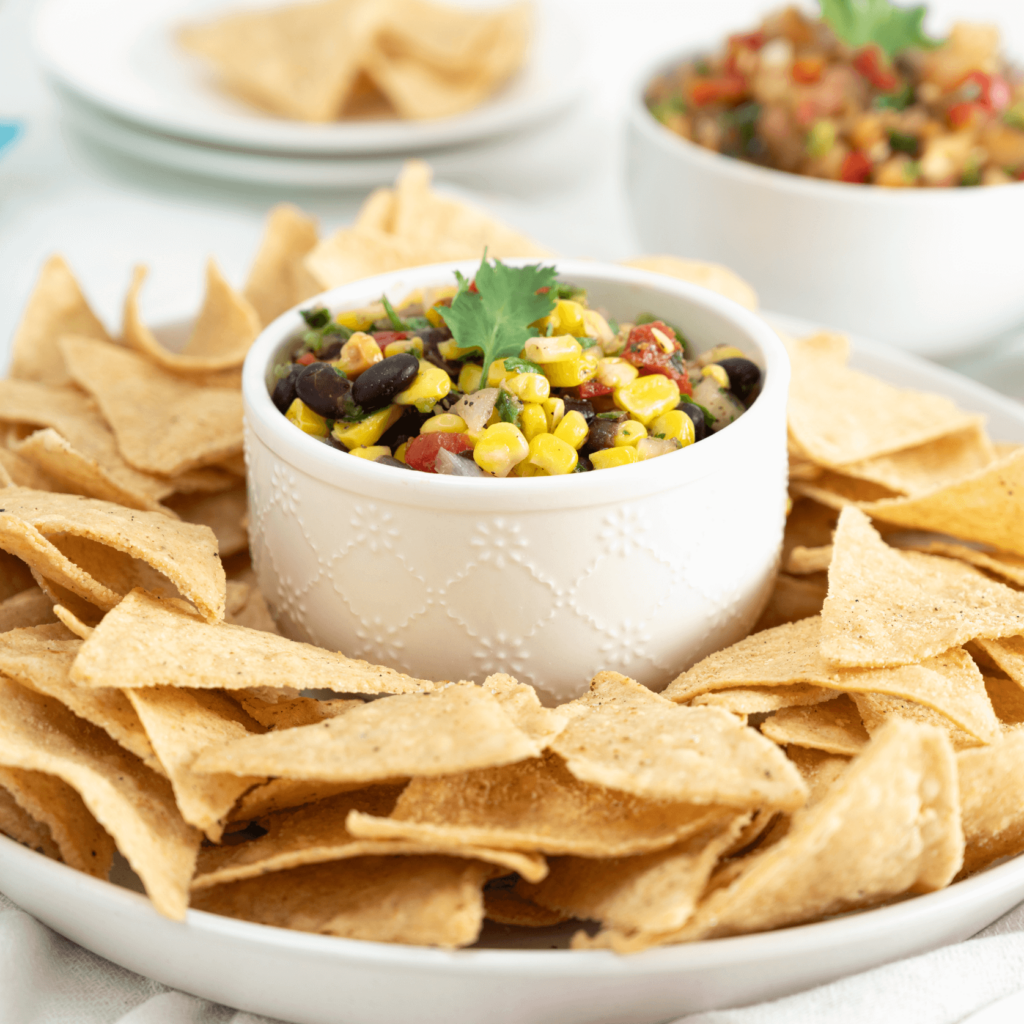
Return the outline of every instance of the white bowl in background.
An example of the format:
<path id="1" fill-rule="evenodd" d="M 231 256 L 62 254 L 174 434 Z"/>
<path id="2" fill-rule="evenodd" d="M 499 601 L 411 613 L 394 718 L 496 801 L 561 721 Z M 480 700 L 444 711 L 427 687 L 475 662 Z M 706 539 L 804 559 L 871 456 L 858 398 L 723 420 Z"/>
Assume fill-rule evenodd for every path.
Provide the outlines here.
<path id="1" fill-rule="evenodd" d="M 827 181 L 762 167 L 710 151 L 671 132 L 654 118 L 643 101 L 649 81 L 686 58 L 679 56 L 650 67 L 631 97 L 628 132 L 628 196 L 643 249 L 723 263 L 750 281 L 767 308 L 856 332 L 918 354 L 938 358 L 969 350 L 1024 320 L 1024 251 L 1017 240 L 1024 221 L 1024 182 L 999 187 L 894 189 Z"/>
<path id="2" fill-rule="evenodd" d="M 546 701 L 563 701 L 582 693 L 597 670 L 615 669 L 658 689 L 696 660 L 747 635 L 768 595 L 776 569 L 785 512 L 787 356 L 775 333 L 752 313 L 710 291 L 644 270 L 558 259 L 559 276 L 587 288 L 591 302 L 625 321 L 646 310 L 679 324 L 698 351 L 728 343 L 745 352 L 766 371 L 763 391 L 746 414 L 719 433 L 681 451 L 629 467 L 557 478 L 469 479 L 410 472 L 351 458 L 294 428 L 273 405 L 268 391 L 273 371 L 304 324 L 294 309 L 267 326 L 250 351 L 243 371 L 252 553 L 261 588 L 284 634 L 430 679 L 477 679 L 502 670 L 536 686 Z M 386 293 L 397 302 L 413 289 L 452 283 L 455 268 L 472 276 L 476 262 L 415 268 L 348 284 L 311 300 L 336 311 L 366 305 Z"/>

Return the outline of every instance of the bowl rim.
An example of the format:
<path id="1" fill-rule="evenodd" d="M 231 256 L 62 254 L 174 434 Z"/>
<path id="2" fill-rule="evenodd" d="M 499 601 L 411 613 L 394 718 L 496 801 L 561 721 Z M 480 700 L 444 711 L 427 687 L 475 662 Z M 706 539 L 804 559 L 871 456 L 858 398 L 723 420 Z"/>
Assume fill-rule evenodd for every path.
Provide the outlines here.
<path id="1" fill-rule="evenodd" d="M 635 76 L 629 96 L 628 116 L 631 126 L 645 134 L 650 141 L 678 155 L 741 183 L 780 190 L 805 197 L 834 202 L 845 201 L 858 204 L 873 203 L 892 205 L 934 203 L 992 203 L 991 195 L 1023 195 L 1024 181 L 1007 183 L 1018 188 L 1017 193 L 1009 192 L 1006 187 L 986 187 L 966 188 L 954 186 L 900 189 L 821 179 L 756 164 L 710 150 L 678 135 L 659 122 L 647 107 L 644 99 L 648 87 L 657 75 L 662 74 L 700 52 L 675 46 L 662 52 L 660 56 L 644 64 L 642 72 Z"/>
<path id="2" fill-rule="evenodd" d="M 655 294 L 669 294 L 700 307 L 741 332 L 760 349 L 764 373 L 763 391 L 748 411 L 722 431 L 685 450 L 662 458 L 619 468 L 610 485 L 605 474 L 589 473 L 550 478 L 517 478 L 512 489 L 501 483 L 427 473 L 408 474 L 361 459 L 337 459 L 333 449 L 295 429 L 273 405 L 265 382 L 270 365 L 283 341 L 303 324 L 297 309 L 319 302 L 334 310 L 363 306 L 392 289 L 406 291 L 447 280 L 457 270 L 470 275 L 480 265 L 477 260 L 439 263 L 377 275 L 324 291 L 280 315 L 263 330 L 250 349 L 243 366 L 242 383 L 246 425 L 280 460 L 326 483 L 380 499 L 439 510 L 462 504 L 479 511 L 522 511 L 605 504 L 621 500 L 624 490 L 635 499 L 711 475 L 724 463 L 732 467 L 763 452 L 758 440 L 784 412 L 790 373 L 788 353 L 775 331 L 754 313 L 708 289 L 661 274 L 615 264 L 569 259 L 553 260 L 562 277 L 638 285 Z M 503 261 L 515 266 L 537 263 L 537 258 L 519 258 Z"/>

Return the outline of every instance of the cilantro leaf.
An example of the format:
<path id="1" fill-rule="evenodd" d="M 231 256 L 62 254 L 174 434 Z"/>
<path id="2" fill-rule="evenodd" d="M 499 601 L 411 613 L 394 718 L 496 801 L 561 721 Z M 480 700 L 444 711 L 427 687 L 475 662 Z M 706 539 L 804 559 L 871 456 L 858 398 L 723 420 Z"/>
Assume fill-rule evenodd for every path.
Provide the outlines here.
<path id="1" fill-rule="evenodd" d="M 924 35 L 922 24 L 926 11 L 925 5 L 907 8 L 894 6 L 887 0 L 820 0 L 822 16 L 839 38 L 848 45 L 858 49 L 874 42 L 891 58 L 910 47 L 933 48 L 941 43 Z"/>
<path id="2" fill-rule="evenodd" d="M 401 332 L 406 330 L 408 326 L 399 316 L 388 299 L 386 295 L 381 295 L 381 301 L 386 313 L 388 319 L 396 332 Z"/>
<path id="3" fill-rule="evenodd" d="M 535 264 L 521 267 L 510 267 L 496 259 L 490 264 L 485 257 L 481 261 L 475 280 L 477 292 L 469 291 L 466 280 L 458 274 L 460 289 L 449 308 L 439 310 L 459 346 L 463 348 L 479 347 L 483 353 L 483 376 L 485 380 L 491 361 L 509 356 L 517 356 L 527 340 L 537 334 L 529 325 L 552 311 L 556 300 L 551 291 L 538 294 L 538 289 L 545 287 L 554 290 L 556 267 Z"/>
<path id="4" fill-rule="evenodd" d="M 501 389 L 495 404 L 495 408 L 501 420 L 519 426 L 522 404 L 508 391 Z"/>
<path id="5" fill-rule="evenodd" d="M 543 368 L 539 364 L 527 359 L 515 356 L 504 358 L 504 366 L 506 371 L 518 373 L 531 373 L 544 374 Z"/>

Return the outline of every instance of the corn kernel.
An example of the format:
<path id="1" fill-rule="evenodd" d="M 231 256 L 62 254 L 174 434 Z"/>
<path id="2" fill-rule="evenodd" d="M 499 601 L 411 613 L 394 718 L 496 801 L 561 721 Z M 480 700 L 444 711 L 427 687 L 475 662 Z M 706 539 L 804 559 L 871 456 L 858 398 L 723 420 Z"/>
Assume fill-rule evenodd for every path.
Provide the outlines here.
<path id="1" fill-rule="evenodd" d="M 546 399 L 542 404 L 547 420 L 547 430 L 552 433 L 558 425 L 565 414 L 565 407 L 564 400 L 559 397 Z"/>
<path id="2" fill-rule="evenodd" d="M 550 475 L 564 475 L 574 471 L 578 462 L 576 449 L 561 439 L 550 433 L 542 433 L 531 440 L 529 446 L 529 462 L 542 469 Z"/>
<path id="3" fill-rule="evenodd" d="M 585 418 L 579 411 L 573 410 L 564 415 L 552 435 L 577 450 L 585 443 L 589 434 L 589 429 Z"/>
<path id="4" fill-rule="evenodd" d="M 730 382 L 727 371 L 723 367 L 715 363 L 704 366 L 701 372 L 703 377 L 710 377 L 717 383 L 720 388 L 727 390 L 730 388 Z"/>
<path id="5" fill-rule="evenodd" d="M 649 425 L 649 433 L 653 436 L 662 436 L 666 439 L 677 441 L 680 446 L 685 447 L 695 442 L 695 432 L 693 422 L 684 411 L 675 408 L 653 420 Z"/>
<path id="6" fill-rule="evenodd" d="M 434 416 L 424 422 L 420 428 L 420 433 L 465 433 L 467 425 L 460 416 L 450 413 L 443 413 Z"/>
<path id="7" fill-rule="evenodd" d="M 424 315 L 434 328 L 442 328 L 447 325 L 441 314 L 440 310 L 445 307 L 440 304 L 435 304 L 426 310 Z"/>
<path id="8" fill-rule="evenodd" d="M 391 449 L 387 446 L 378 445 L 376 446 L 360 446 L 350 450 L 350 454 L 357 457 L 371 461 L 375 461 L 379 458 L 391 455 Z"/>
<path id="9" fill-rule="evenodd" d="M 404 340 L 393 341 L 385 347 L 384 352 L 385 358 L 408 352 L 412 352 L 422 359 L 423 352 L 423 343 L 421 338 L 418 336 Z"/>
<path id="10" fill-rule="evenodd" d="M 620 424 L 616 433 L 614 443 L 615 447 L 635 446 L 638 441 L 649 434 L 643 424 L 635 420 L 629 419 Z"/>
<path id="11" fill-rule="evenodd" d="M 371 366 L 383 360 L 384 355 L 375 339 L 370 335 L 360 331 L 352 334 L 342 347 L 339 358 L 333 365 L 343 370 L 350 379 L 354 379 Z"/>
<path id="12" fill-rule="evenodd" d="M 697 357 L 697 363 L 702 367 L 710 363 L 717 362 L 723 359 L 730 358 L 746 358 L 745 354 L 736 347 L 727 345 L 714 346 L 713 348 Z"/>
<path id="13" fill-rule="evenodd" d="M 460 347 L 454 339 L 448 339 L 438 344 L 438 351 L 443 358 L 449 360 L 456 360 L 470 355 L 475 353 L 479 354 L 480 350 L 478 346 Z"/>
<path id="14" fill-rule="evenodd" d="M 486 387 L 498 387 L 504 379 L 505 380 L 514 375 L 514 372 L 506 369 L 504 360 L 495 360 L 490 363 L 488 370 Z"/>
<path id="15" fill-rule="evenodd" d="M 474 461 L 484 470 L 500 477 L 506 477 L 512 469 L 529 456 L 529 444 L 520 430 L 512 424 L 500 422 L 486 428 L 474 448 Z"/>
<path id="16" fill-rule="evenodd" d="M 596 378 L 598 382 L 615 390 L 628 384 L 640 374 L 638 368 L 620 357 L 605 357 L 598 360 Z"/>
<path id="17" fill-rule="evenodd" d="M 527 440 L 531 441 L 536 436 L 547 431 L 547 418 L 541 403 L 525 403 L 520 418 L 521 429 Z"/>
<path id="18" fill-rule="evenodd" d="M 459 373 L 458 382 L 458 389 L 465 394 L 471 393 L 480 389 L 482 377 L 482 365 L 470 362 L 463 365 Z"/>
<path id="19" fill-rule="evenodd" d="M 636 447 L 639 461 L 644 461 L 679 450 L 680 446 L 675 440 L 664 439 L 653 437 L 644 437 L 637 442 Z"/>
<path id="20" fill-rule="evenodd" d="M 436 403 L 446 396 L 451 391 L 451 379 L 445 370 L 421 360 L 419 372 L 409 387 L 395 396 L 394 402 L 400 405 L 413 405 L 422 413 L 429 413 Z"/>
<path id="21" fill-rule="evenodd" d="M 651 374 L 637 378 L 629 384 L 615 391 L 614 398 L 616 406 L 626 411 L 635 419 L 646 425 L 659 416 L 675 408 L 678 404 L 680 397 L 678 383 L 662 374 Z"/>
<path id="22" fill-rule="evenodd" d="M 504 380 L 504 387 L 523 402 L 542 402 L 550 396 L 550 384 L 548 378 L 542 374 L 536 373 L 518 373 Z"/>
<path id="23" fill-rule="evenodd" d="M 574 359 L 548 364 L 544 369 L 551 385 L 557 387 L 570 387 L 577 386 L 595 377 L 597 372 L 597 362 L 587 358 L 581 354 Z"/>
<path id="24" fill-rule="evenodd" d="M 673 340 L 669 338 L 666 334 L 657 327 L 653 327 L 651 330 L 654 338 L 662 349 L 667 354 L 671 354 L 675 351 L 676 346 Z"/>
<path id="25" fill-rule="evenodd" d="M 352 331 L 361 332 L 368 330 L 379 316 L 385 315 L 382 308 L 371 307 L 338 313 L 335 317 L 336 322 Z"/>
<path id="26" fill-rule="evenodd" d="M 317 437 L 326 437 L 328 433 L 327 422 L 324 418 L 310 409 L 301 399 L 295 398 L 289 407 L 286 414 L 286 418 L 304 432 Z"/>
<path id="27" fill-rule="evenodd" d="M 627 446 L 601 450 L 594 453 L 589 457 L 594 470 L 607 469 L 632 464 L 638 461 L 638 456 L 636 448 L 632 446 Z"/>
<path id="28" fill-rule="evenodd" d="M 406 463 L 406 452 L 408 448 L 408 442 L 404 442 L 394 451 L 394 458 L 403 463 Z"/>
<path id="29" fill-rule="evenodd" d="M 549 475 L 545 470 L 533 464 L 528 460 L 524 460 L 514 467 L 509 475 L 519 477 L 528 477 L 545 476 Z"/>
<path id="30" fill-rule="evenodd" d="M 586 334 L 584 315 L 584 307 L 576 301 L 565 299 L 561 299 L 556 302 L 555 308 L 548 318 L 554 325 L 554 330 L 559 333 L 570 334 L 578 337 Z"/>
<path id="31" fill-rule="evenodd" d="M 597 311 L 592 309 L 583 309 L 584 334 L 597 340 L 602 347 L 606 344 L 611 343 L 615 337 L 605 317 Z"/>
<path id="32" fill-rule="evenodd" d="M 384 432 L 397 421 L 402 414 L 402 408 L 396 405 L 391 405 L 374 412 L 360 421 L 352 422 L 336 421 L 331 432 L 332 436 L 350 450 L 357 447 L 374 445 Z"/>
<path id="33" fill-rule="evenodd" d="M 579 358 L 583 350 L 576 338 L 568 334 L 562 334 L 549 337 L 536 337 L 527 340 L 525 346 L 526 358 L 534 362 L 542 364 L 550 364 Z"/>

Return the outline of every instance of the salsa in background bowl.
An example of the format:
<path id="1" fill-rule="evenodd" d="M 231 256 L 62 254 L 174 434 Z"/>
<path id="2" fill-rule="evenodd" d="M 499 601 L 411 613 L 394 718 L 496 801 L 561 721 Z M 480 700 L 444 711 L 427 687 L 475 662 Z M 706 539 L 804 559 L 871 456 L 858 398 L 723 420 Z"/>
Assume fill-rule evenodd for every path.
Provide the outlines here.
<path id="1" fill-rule="evenodd" d="M 597 670 L 616 669 L 660 690 L 680 669 L 747 633 L 762 607 L 774 578 L 785 514 L 787 357 L 779 338 L 754 314 L 710 291 L 643 270 L 561 259 L 558 274 L 587 291 L 593 305 L 624 321 L 639 310 L 655 310 L 683 331 L 698 353 L 724 345 L 736 348 L 763 370 L 762 393 L 735 423 L 680 451 L 606 472 L 501 480 L 407 471 L 344 454 L 289 423 L 272 401 L 276 366 L 286 360 L 306 326 L 297 308 L 268 326 L 251 349 L 243 372 L 252 552 L 261 587 L 283 633 L 432 679 L 481 679 L 492 671 L 506 671 L 536 686 L 547 701 L 566 700 L 584 691 Z M 379 301 L 383 294 L 396 303 L 418 289 L 450 286 L 455 269 L 472 276 L 476 263 L 416 268 L 344 285 L 311 301 L 334 315 Z"/>

